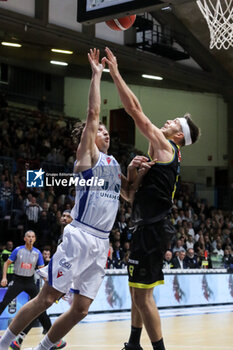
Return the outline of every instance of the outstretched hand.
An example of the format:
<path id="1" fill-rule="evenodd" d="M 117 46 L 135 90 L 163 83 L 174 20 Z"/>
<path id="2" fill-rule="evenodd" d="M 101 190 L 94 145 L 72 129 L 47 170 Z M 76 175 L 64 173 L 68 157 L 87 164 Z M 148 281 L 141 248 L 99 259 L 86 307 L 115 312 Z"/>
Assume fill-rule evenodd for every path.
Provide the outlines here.
<path id="1" fill-rule="evenodd" d="M 132 160 L 129 165 L 129 167 L 138 169 L 139 173 L 141 171 L 145 172 L 149 170 L 153 164 L 154 165 L 156 162 L 156 160 L 155 160 L 148 162 L 148 158 L 144 156 L 142 156 L 136 155 Z"/>
<path id="2" fill-rule="evenodd" d="M 105 57 L 103 58 L 104 62 L 106 62 L 108 65 L 110 72 L 110 73 L 112 76 L 118 73 L 118 67 L 117 60 L 112 51 L 107 47 L 106 46 L 105 50 L 107 57 Z"/>
<path id="3" fill-rule="evenodd" d="M 142 178 L 150 169 L 156 162 L 158 160 L 155 160 L 148 162 L 148 158 L 144 156 L 140 156 L 138 155 L 133 158 L 133 159 L 130 163 L 128 167 L 132 169 L 137 169 L 137 171 L 138 177 Z"/>
<path id="4" fill-rule="evenodd" d="M 100 53 L 99 49 L 93 48 L 95 49 L 90 49 L 90 52 L 88 54 L 88 59 L 92 69 L 93 74 L 94 73 L 102 73 L 103 70 L 105 66 L 105 61 L 103 57 L 100 64 L 99 59 Z"/>

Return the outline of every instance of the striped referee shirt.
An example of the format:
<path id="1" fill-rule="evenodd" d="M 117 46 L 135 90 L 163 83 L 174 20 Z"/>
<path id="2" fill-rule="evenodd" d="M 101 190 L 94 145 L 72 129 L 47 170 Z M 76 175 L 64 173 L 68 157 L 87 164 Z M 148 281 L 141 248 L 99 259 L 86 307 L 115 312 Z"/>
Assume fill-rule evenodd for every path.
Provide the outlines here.
<path id="1" fill-rule="evenodd" d="M 36 267 L 40 267 L 44 266 L 44 262 L 43 257 L 41 253 L 37 248 L 33 247 L 31 250 L 27 249 L 25 245 L 24 246 L 20 246 L 16 248 L 12 251 L 12 253 L 9 258 L 10 261 L 14 262 L 14 271 L 15 275 L 27 277 L 29 277 L 33 276 L 35 271 Z"/>

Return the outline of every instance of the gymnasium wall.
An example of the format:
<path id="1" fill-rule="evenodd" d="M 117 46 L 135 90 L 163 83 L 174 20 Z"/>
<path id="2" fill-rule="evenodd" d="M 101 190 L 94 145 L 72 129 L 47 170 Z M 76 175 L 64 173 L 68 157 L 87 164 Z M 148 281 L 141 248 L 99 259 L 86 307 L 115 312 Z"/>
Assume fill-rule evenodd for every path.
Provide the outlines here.
<path id="1" fill-rule="evenodd" d="M 181 116 L 187 112 L 191 113 L 194 121 L 200 126 L 202 135 L 198 143 L 189 147 L 182 148 L 182 178 L 186 181 L 194 181 L 199 183 L 206 184 L 206 177 L 212 177 L 214 185 L 214 174 L 216 166 L 222 168 L 227 167 L 227 160 L 224 159 L 227 153 L 227 106 L 223 99 L 220 95 L 206 93 L 190 92 L 133 85 L 130 86 L 140 101 L 144 111 L 154 124 L 161 127 L 167 119 Z M 89 85 L 89 80 L 85 79 L 65 78 L 65 111 L 67 115 L 78 117 L 81 119 L 86 119 L 87 100 Z M 114 84 L 106 81 L 102 81 L 101 86 L 101 96 L 102 100 L 101 113 L 101 117 L 107 116 L 109 122 L 110 109 L 114 109 L 123 108 Z M 148 143 L 146 139 L 136 129 L 135 147 L 146 152 Z M 108 100 L 106 104 L 102 104 L 104 100 Z"/>
<path id="2" fill-rule="evenodd" d="M 35 13 L 35 0 L 23 0 L 17 1 L 13 0 L 9 0 L 6 2 L 0 2 L 0 7 L 4 9 L 16 12 L 20 14 L 26 15 L 32 17 L 34 17 Z"/>

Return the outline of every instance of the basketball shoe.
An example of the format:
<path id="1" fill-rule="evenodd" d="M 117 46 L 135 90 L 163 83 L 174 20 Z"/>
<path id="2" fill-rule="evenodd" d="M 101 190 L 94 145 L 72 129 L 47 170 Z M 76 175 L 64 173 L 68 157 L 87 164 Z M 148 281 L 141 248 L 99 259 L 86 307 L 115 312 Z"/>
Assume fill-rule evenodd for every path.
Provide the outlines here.
<path id="1" fill-rule="evenodd" d="M 61 339 L 58 343 L 53 346 L 50 350 L 58 350 L 63 348 L 68 344 L 65 341 Z M 16 340 L 11 343 L 9 348 L 13 350 L 20 350 L 21 348 L 21 344 L 18 340 L 17 338 Z"/>
<path id="2" fill-rule="evenodd" d="M 124 348 L 121 350 L 143 350 L 143 348 L 139 345 L 135 345 L 128 343 L 124 343 Z"/>

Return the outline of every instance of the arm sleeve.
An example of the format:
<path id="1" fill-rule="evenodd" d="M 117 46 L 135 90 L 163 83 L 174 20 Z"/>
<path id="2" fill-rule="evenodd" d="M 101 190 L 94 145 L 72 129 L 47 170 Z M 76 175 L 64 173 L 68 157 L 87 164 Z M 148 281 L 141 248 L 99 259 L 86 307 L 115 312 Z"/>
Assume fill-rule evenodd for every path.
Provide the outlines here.
<path id="1" fill-rule="evenodd" d="M 44 260 L 41 252 L 39 252 L 39 254 L 37 264 L 38 267 L 43 266 L 44 266 Z"/>
<path id="2" fill-rule="evenodd" d="M 14 263 L 17 257 L 17 252 L 18 254 L 19 247 L 18 247 L 14 249 L 9 257 L 9 260 L 13 261 Z"/>

